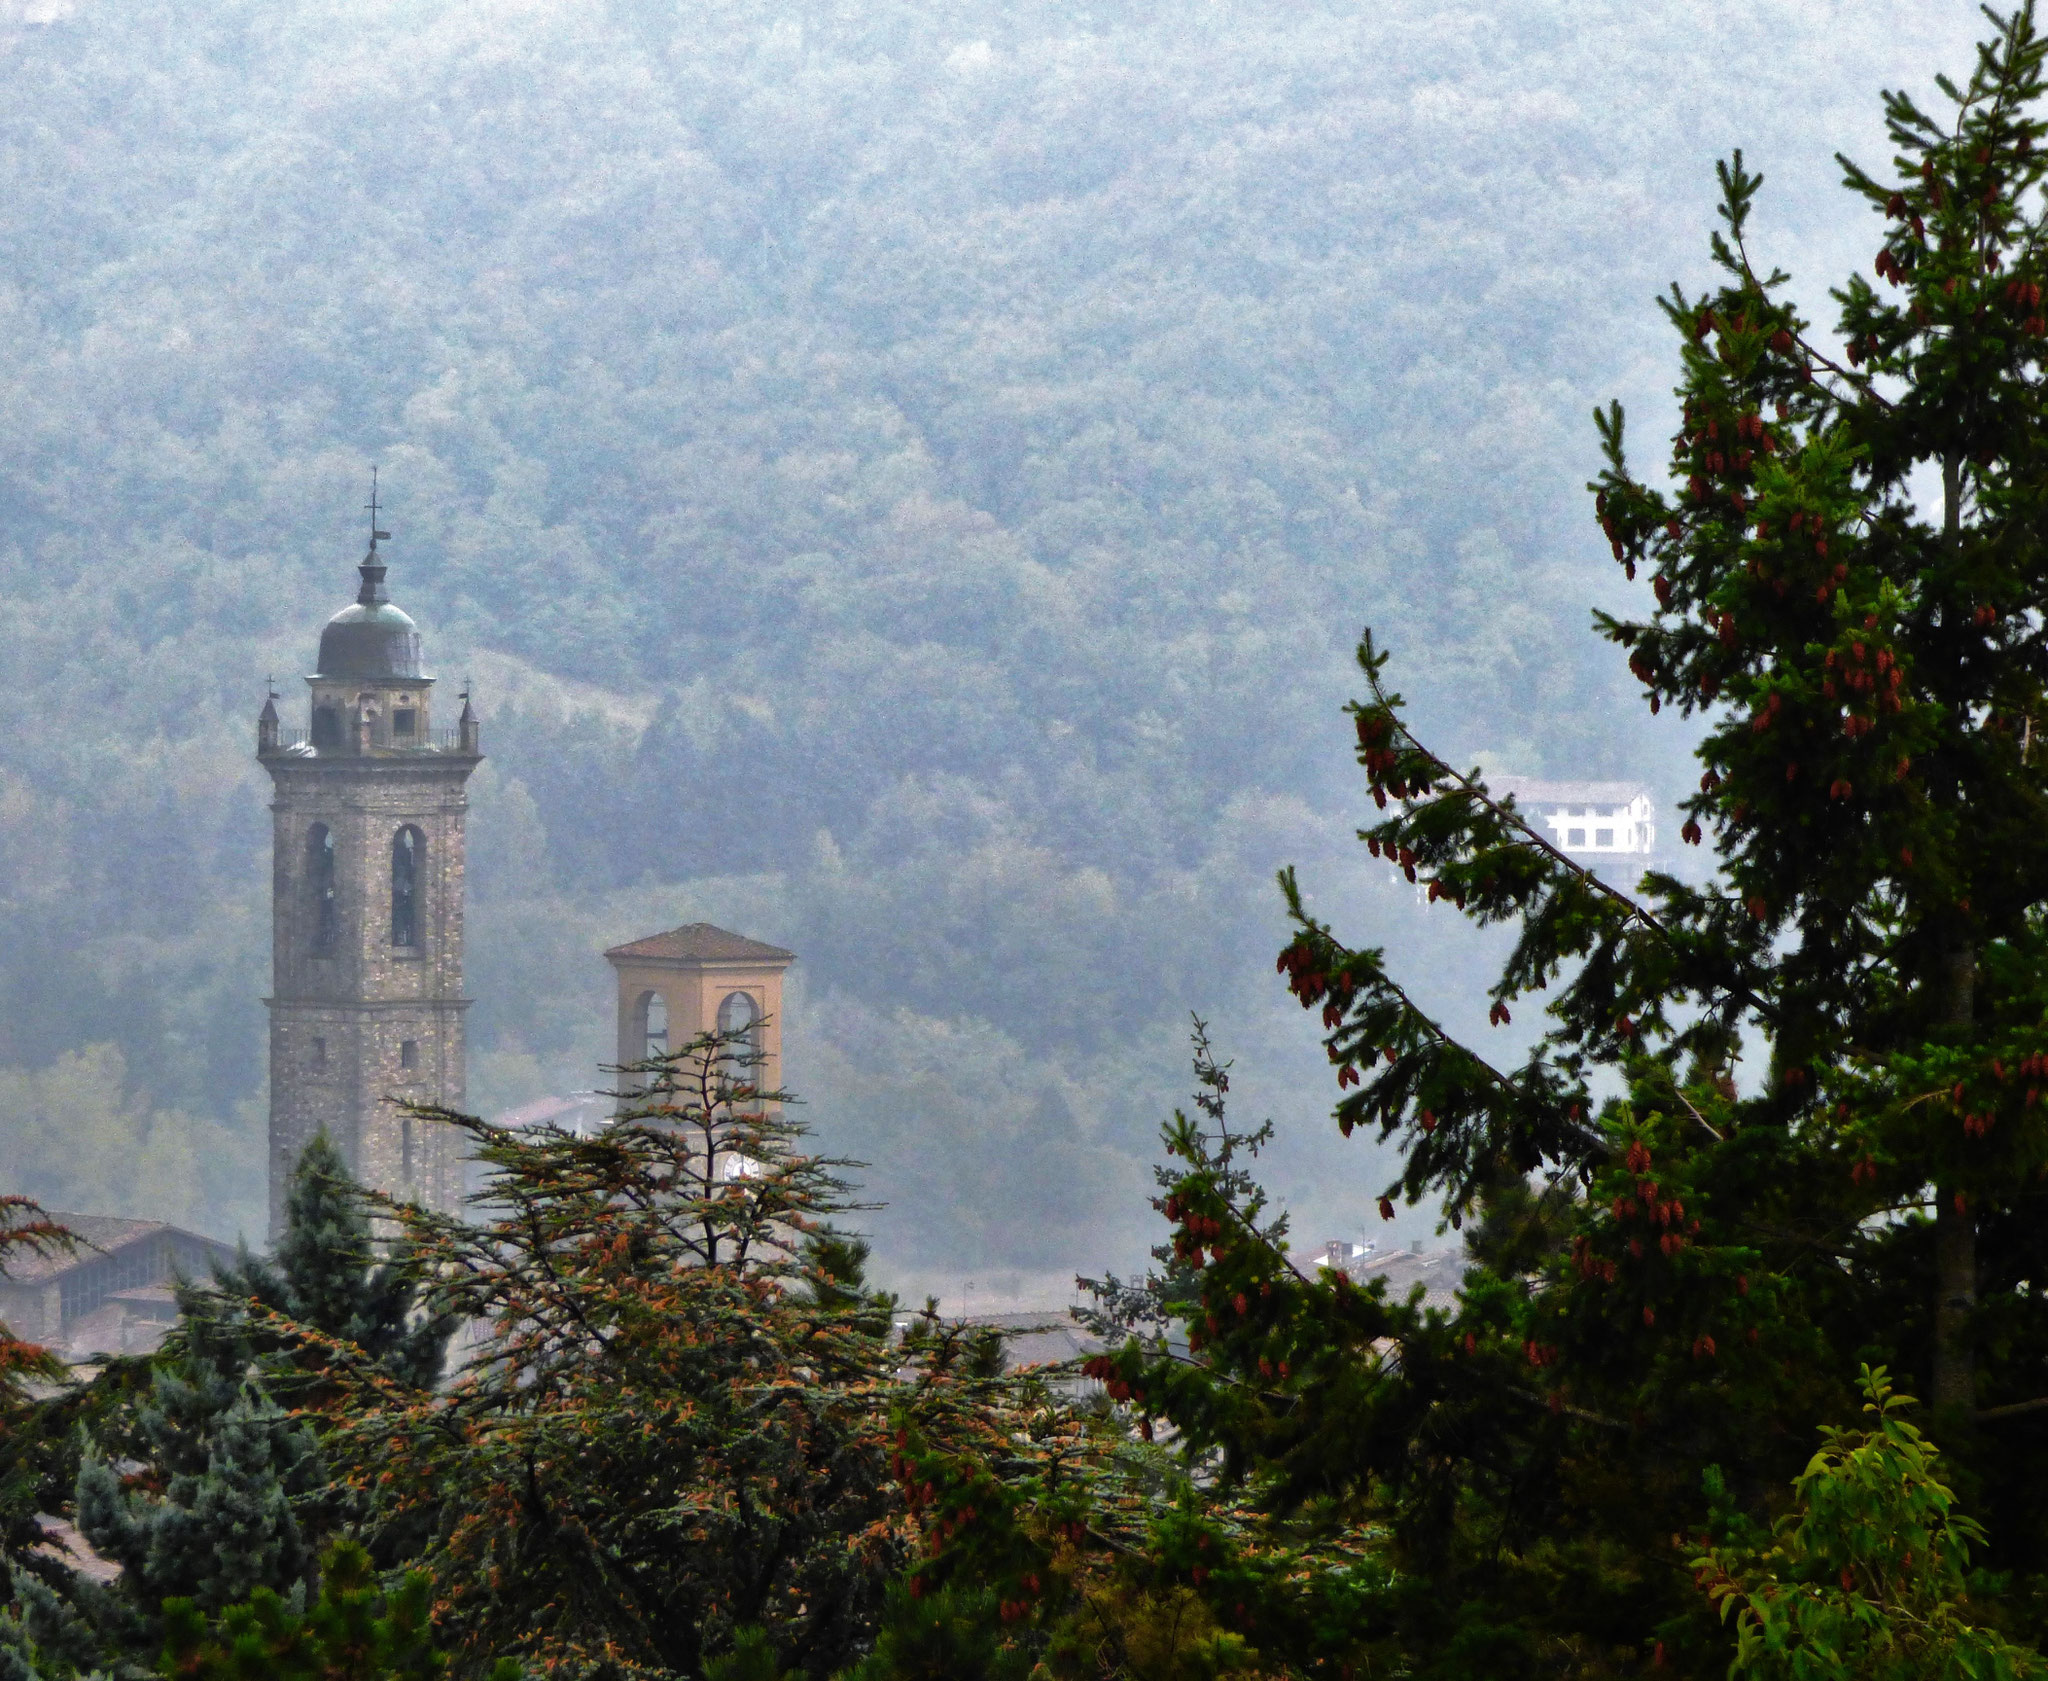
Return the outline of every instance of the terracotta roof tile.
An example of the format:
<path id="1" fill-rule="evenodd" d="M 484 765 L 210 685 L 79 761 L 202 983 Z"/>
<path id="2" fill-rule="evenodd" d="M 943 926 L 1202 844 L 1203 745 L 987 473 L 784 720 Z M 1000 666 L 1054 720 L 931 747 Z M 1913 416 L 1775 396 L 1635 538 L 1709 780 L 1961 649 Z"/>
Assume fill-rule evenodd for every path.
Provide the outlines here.
<path id="1" fill-rule="evenodd" d="M 700 921 L 612 948 L 605 953 L 608 959 L 650 958 L 677 961 L 745 961 L 767 963 L 793 961 L 794 953 Z"/>

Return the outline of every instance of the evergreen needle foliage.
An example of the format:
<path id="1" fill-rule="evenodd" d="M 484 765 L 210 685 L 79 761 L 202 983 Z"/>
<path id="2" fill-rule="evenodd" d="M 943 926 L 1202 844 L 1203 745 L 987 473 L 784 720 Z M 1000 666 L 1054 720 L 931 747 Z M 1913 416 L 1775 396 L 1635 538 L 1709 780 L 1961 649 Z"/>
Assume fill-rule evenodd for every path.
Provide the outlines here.
<path id="1" fill-rule="evenodd" d="M 486 1174 L 474 1222 L 394 1205 L 417 1275 L 432 1282 L 437 1307 L 479 1327 L 465 1364 L 440 1391 L 408 1389 L 337 1340 L 326 1339 L 331 1449 L 344 1484 L 386 1524 L 419 1531 L 438 1595 L 438 1620 L 466 1672 L 511 1653 L 559 1675 L 696 1676 L 747 1627 L 762 1632 L 781 1665 L 822 1677 L 855 1655 L 870 1637 L 886 1581 L 904 1553 L 886 1473 L 886 1414 L 897 1383 L 889 1302 L 859 1284 L 860 1249 L 830 1230 L 847 1203 L 839 1163 L 805 1152 L 785 1094 L 753 1089 L 744 1035 L 711 1035 L 625 1072 L 635 1083 L 626 1112 L 598 1136 L 500 1132 L 473 1118 L 435 1111 L 436 1122 L 461 1128 Z"/>
<path id="2" fill-rule="evenodd" d="M 309 1611 L 261 1587 L 243 1604 L 231 1606 L 210 1621 L 191 1600 L 172 1600 L 165 1605 L 165 1646 L 160 1672 L 174 1681 L 436 1681 L 447 1673 L 447 1659 L 433 1645 L 430 1626 L 431 1583 L 423 1572 L 411 1572 L 388 1594 L 378 1585 L 367 1551 L 346 1540 L 332 1543 L 320 1560 L 320 1593 Z M 520 1667 L 507 1658 L 489 1669 L 489 1681 L 519 1681 Z"/>
<path id="3" fill-rule="evenodd" d="M 48 1350 L 17 1337 L 0 1321 L 0 1569 L 22 1563 L 45 1539 L 37 1514 L 46 1504 L 42 1497 L 47 1485 L 50 1436 L 41 1425 L 30 1385 L 52 1383 L 62 1376 L 62 1366 Z M 77 1240 L 26 1196 L 0 1195 L 0 1275 L 7 1274 L 11 1262 L 72 1251 Z"/>
<path id="4" fill-rule="evenodd" d="M 420 1312 L 402 1247 L 383 1259 L 374 1252 L 367 1204 L 331 1145 L 319 1138 L 302 1154 L 289 1199 L 287 1228 L 275 1266 L 245 1255 L 208 1285 L 180 1282 L 181 1324 L 154 1358 L 114 1362 L 87 1382 L 56 1386 L 9 1424 L 7 1455 L 23 1464 L 26 1489 L 49 1511 L 71 1504 L 80 1534 L 122 1573 L 111 1587 L 74 1572 L 48 1550 L 16 1558 L 12 1586 L 22 1616 L 8 1628 L 19 1660 L 47 1680 L 104 1667 L 123 1674 L 151 1668 L 163 1644 L 170 1601 L 186 1601 L 196 1616 L 212 1616 L 264 1593 L 281 1605 L 312 1587 L 317 1537 L 347 1521 L 368 1522 L 369 1512 L 331 1482 L 308 1403 L 332 1391 L 323 1365 L 337 1347 L 402 1391 L 432 1384 L 451 1324 Z M 393 1554 L 406 1552 L 410 1538 L 382 1523 L 379 1541 Z"/>
<path id="5" fill-rule="evenodd" d="M 312 1560 L 290 1497 L 317 1484 L 317 1452 L 311 1430 L 251 1386 L 244 1385 L 226 1409 L 193 1430 L 190 1417 L 166 1399 L 177 1379 L 171 1378 L 143 1413 L 142 1430 L 150 1448 L 150 1462 L 168 1475 L 158 1494 L 135 1487 L 100 1454 L 89 1450 L 78 1476 L 78 1527 L 101 1553 L 123 1565 L 124 1598 L 152 1610 L 170 1596 L 187 1596 L 215 1611 L 263 1587 L 284 1592 L 304 1579 Z"/>
<path id="6" fill-rule="evenodd" d="M 285 1229 L 273 1264 L 242 1254 L 236 1265 L 219 1272 L 210 1290 L 185 1289 L 179 1299 L 188 1324 L 202 1327 L 198 1337 L 232 1335 L 271 1355 L 283 1346 L 280 1337 L 265 1330 L 266 1318 L 283 1318 L 342 1340 L 383 1366 L 397 1381 L 426 1389 L 438 1379 L 453 1320 L 421 1312 L 415 1272 L 401 1242 L 382 1254 L 373 1239 L 369 1204 L 331 1140 L 320 1133 L 301 1151 L 287 1198 Z M 306 1384 L 273 1361 L 272 1382 L 301 1393 Z M 305 1373 L 310 1380 L 317 1371 L 317 1352 L 294 1344 L 295 1357 L 315 1362 Z"/>
<path id="7" fill-rule="evenodd" d="M 11 1262 L 74 1251 L 77 1240 L 67 1229 L 49 1219 L 30 1197 L 0 1194 L 0 1277 L 9 1272 Z M 59 1370 L 48 1351 L 20 1339 L 0 1323 L 0 1402 L 18 1403 L 27 1381 L 53 1378 Z"/>

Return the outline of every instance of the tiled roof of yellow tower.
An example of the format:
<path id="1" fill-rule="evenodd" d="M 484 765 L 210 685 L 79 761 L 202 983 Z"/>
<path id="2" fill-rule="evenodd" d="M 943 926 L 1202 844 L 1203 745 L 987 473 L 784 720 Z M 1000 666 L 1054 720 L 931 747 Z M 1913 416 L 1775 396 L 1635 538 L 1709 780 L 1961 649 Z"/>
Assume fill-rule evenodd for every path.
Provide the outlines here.
<path id="1" fill-rule="evenodd" d="M 605 953 L 607 958 L 646 958 L 682 961 L 724 961 L 785 962 L 793 960 L 795 953 L 702 922 L 689 924 L 615 947 Z"/>

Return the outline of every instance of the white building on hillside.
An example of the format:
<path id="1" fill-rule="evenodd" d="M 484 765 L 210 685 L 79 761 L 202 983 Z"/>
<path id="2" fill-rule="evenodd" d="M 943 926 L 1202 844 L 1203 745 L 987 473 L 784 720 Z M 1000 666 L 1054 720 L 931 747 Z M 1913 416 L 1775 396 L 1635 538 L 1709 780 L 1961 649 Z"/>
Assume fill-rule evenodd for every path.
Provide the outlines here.
<path id="1" fill-rule="evenodd" d="M 1647 788 L 1639 783 L 1616 781 L 1552 781 L 1514 776 L 1488 778 L 1488 788 L 1496 797 L 1512 795 L 1523 819 L 1562 851 L 1578 856 L 1644 855 L 1654 851 L 1656 839 L 1656 806 Z"/>

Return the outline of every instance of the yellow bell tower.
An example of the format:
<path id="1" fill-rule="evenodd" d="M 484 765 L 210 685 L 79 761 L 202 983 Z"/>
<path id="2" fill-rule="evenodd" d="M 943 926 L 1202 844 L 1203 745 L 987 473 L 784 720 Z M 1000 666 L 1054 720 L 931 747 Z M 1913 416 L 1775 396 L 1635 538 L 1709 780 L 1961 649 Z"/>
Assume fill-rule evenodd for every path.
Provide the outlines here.
<path id="1" fill-rule="evenodd" d="M 760 1063 L 754 1082 L 764 1092 L 781 1089 L 782 980 L 795 954 L 706 923 L 694 923 L 612 948 L 604 954 L 615 971 L 618 990 L 617 1062 L 623 1067 L 680 1047 L 709 1032 L 747 1032 Z"/>

